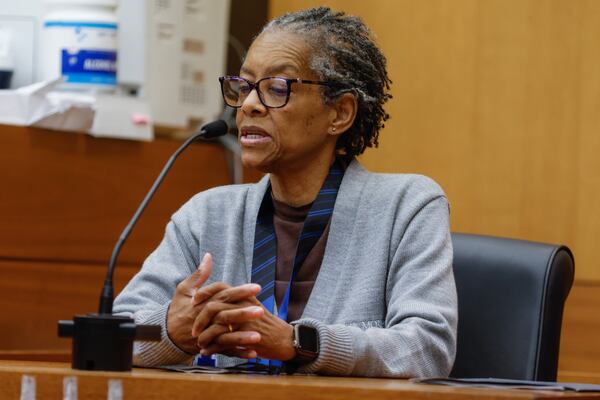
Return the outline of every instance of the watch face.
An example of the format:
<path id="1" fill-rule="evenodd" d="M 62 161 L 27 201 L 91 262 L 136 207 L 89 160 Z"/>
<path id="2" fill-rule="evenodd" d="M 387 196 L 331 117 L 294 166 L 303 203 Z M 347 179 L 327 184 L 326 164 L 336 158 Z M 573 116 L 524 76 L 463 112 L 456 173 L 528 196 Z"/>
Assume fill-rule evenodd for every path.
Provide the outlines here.
<path id="1" fill-rule="evenodd" d="M 298 336 L 299 344 L 302 350 L 305 351 L 316 353 L 319 351 L 318 346 L 318 334 L 315 328 L 310 327 L 302 325 L 298 325 Z"/>

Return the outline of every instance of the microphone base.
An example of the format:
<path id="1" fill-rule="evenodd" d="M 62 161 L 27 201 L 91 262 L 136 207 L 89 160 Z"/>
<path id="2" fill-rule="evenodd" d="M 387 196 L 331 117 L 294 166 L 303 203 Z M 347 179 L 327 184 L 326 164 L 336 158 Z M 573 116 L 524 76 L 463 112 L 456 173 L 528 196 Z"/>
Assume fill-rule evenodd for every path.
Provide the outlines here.
<path id="1" fill-rule="evenodd" d="M 132 318 L 107 314 L 76 315 L 72 321 L 58 321 L 58 337 L 72 337 L 72 368 L 80 370 L 130 371 L 132 366 L 133 343 L 137 336 L 144 336 L 143 340 L 160 340 L 160 326 L 137 326 Z"/>

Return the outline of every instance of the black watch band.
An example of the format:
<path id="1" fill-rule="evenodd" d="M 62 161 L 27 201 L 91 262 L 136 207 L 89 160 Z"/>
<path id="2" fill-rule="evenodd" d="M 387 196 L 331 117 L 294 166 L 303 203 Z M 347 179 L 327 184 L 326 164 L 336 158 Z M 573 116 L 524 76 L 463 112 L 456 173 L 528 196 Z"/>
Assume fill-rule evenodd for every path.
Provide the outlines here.
<path id="1" fill-rule="evenodd" d="M 296 356 L 287 362 L 294 365 L 299 365 L 306 364 L 316 359 L 319 354 L 319 337 L 317 329 L 310 326 L 299 324 L 294 324 L 293 343 L 296 352 Z"/>

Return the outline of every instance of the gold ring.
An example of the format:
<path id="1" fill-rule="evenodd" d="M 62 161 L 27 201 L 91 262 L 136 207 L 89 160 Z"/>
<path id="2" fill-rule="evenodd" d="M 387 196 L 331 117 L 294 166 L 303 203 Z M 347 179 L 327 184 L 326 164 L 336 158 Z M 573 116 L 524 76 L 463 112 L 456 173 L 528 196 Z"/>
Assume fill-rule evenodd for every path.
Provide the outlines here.
<path id="1" fill-rule="evenodd" d="M 228 324 L 228 328 L 230 333 L 234 332 L 233 331 L 232 325 L 230 324 Z"/>

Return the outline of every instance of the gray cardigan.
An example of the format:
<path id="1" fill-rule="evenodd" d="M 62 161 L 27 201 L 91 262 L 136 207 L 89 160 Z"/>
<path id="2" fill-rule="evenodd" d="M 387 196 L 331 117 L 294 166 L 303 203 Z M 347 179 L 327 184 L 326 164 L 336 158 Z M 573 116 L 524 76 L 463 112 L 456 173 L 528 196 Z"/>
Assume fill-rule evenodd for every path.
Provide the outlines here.
<path id="1" fill-rule="evenodd" d="M 456 345 L 457 301 L 453 275 L 448 203 L 441 188 L 430 179 L 419 175 L 370 173 L 354 160 L 347 169 L 337 198 L 324 257 L 319 274 L 300 321 L 319 329 L 320 355 L 315 361 L 301 368 L 299 372 L 324 374 L 390 377 L 431 377 L 448 375 L 453 363 Z M 213 273 L 208 283 L 218 281 L 239 285 L 250 281 L 256 216 L 268 183 L 267 175 L 258 184 L 219 187 L 197 194 L 173 215 L 161 244 L 146 260 L 141 270 L 115 300 L 114 312 L 132 316 L 137 323 L 158 324 L 163 327 L 162 341 L 135 343 L 134 356 L 135 364 L 148 366 L 190 362 L 192 357 L 175 346 L 166 334 L 166 315 L 176 284 L 195 271 L 204 252 L 211 252 L 214 260 Z"/>

